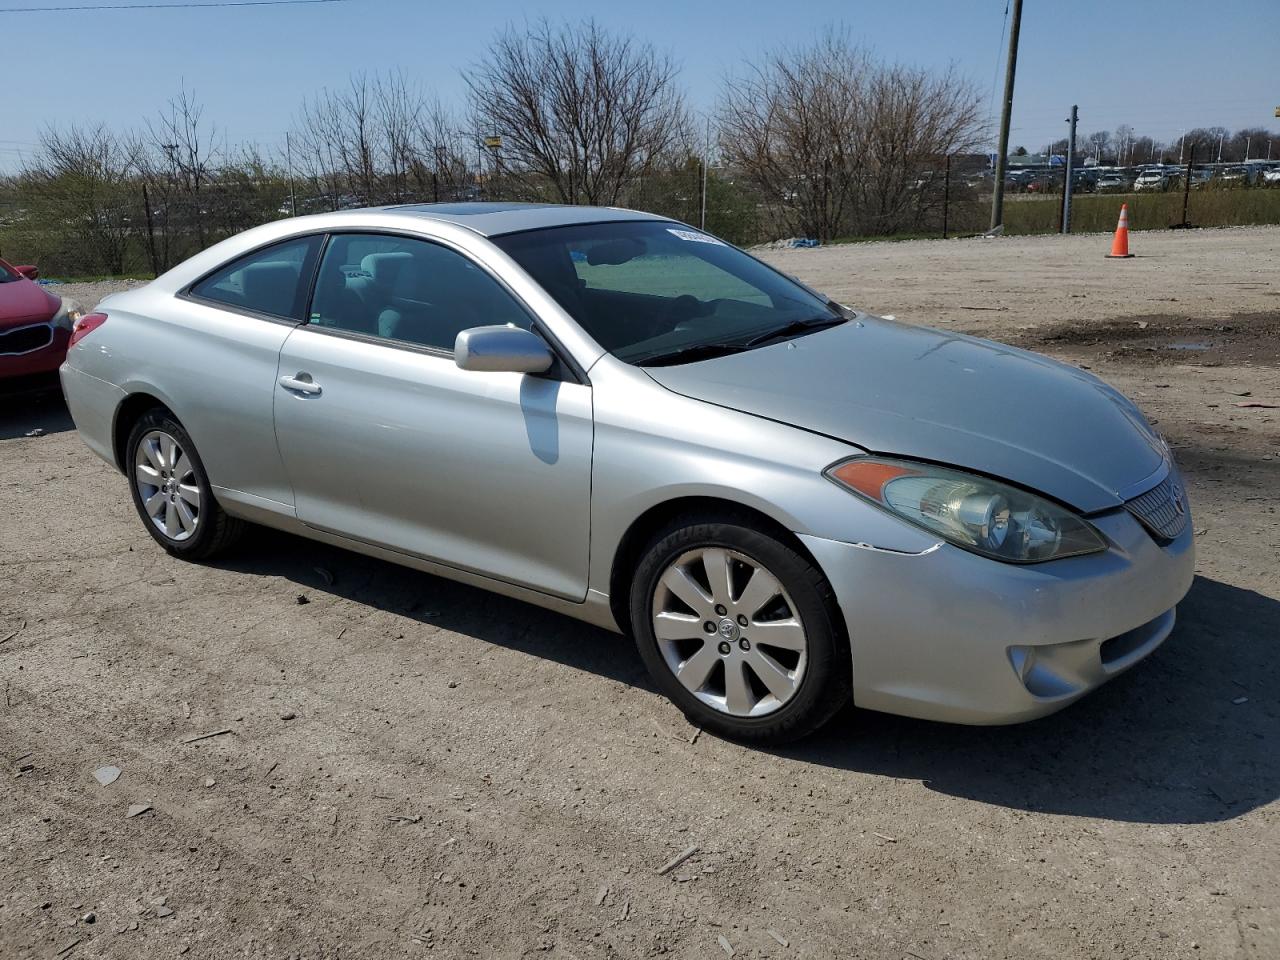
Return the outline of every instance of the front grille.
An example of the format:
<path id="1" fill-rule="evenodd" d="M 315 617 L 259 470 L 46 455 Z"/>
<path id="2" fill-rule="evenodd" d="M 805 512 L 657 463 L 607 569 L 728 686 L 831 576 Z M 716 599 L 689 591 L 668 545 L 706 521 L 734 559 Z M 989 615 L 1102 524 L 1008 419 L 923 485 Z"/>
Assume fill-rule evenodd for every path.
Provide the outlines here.
<path id="1" fill-rule="evenodd" d="M 1165 479 L 1153 489 L 1128 501 L 1125 507 L 1154 535 L 1161 540 L 1173 540 L 1182 533 L 1188 521 L 1188 511 L 1185 491 L 1176 470 L 1172 468 Z"/>
<path id="2" fill-rule="evenodd" d="M 9 330 L 0 333 L 0 355 L 13 355 L 29 353 L 47 346 L 53 341 L 53 327 L 48 324 L 38 324 Z"/>

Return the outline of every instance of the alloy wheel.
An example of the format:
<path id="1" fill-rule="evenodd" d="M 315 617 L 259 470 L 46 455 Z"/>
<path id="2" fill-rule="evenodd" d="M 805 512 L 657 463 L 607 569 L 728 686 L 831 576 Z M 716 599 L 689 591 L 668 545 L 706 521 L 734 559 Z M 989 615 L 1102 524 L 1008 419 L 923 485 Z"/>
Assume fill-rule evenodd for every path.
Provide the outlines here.
<path id="1" fill-rule="evenodd" d="M 135 481 L 143 509 L 154 525 L 167 538 L 175 542 L 185 541 L 196 533 L 201 519 L 201 494 L 192 463 L 175 438 L 162 430 L 151 430 L 142 437 L 136 448 L 134 469 Z"/>
<path id="2" fill-rule="evenodd" d="M 759 562 L 739 552 L 721 547 L 706 547 L 684 552 L 659 577 L 652 604 L 652 625 L 659 650 L 677 680 L 700 701 L 718 712 L 740 717 L 760 717 L 779 711 L 797 692 L 804 677 L 808 659 L 806 632 L 792 601 L 778 579 Z"/>

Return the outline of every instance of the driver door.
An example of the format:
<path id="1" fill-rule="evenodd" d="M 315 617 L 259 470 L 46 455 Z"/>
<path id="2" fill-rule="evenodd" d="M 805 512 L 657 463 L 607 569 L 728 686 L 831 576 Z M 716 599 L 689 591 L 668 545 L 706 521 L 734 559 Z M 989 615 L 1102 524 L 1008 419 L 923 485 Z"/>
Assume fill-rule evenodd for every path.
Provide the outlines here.
<path id="1" fill-rule="evenodd" d="M 565 376 L 466 371 L 457 368 L 452 353 L 457 332 L 472 326 L 509 323 L 531 328 L 532 315 L 500 282 L 461 252 L 426 240 L 390 235 L 332 235 L 322 257 L 308 323 L 293 330 L 281 351 L 274 413 L 279 447 L 294 492 L 298 518 L 313 527 L 580 602 L 586 596 L 593 427 L 590 386 Z"/>

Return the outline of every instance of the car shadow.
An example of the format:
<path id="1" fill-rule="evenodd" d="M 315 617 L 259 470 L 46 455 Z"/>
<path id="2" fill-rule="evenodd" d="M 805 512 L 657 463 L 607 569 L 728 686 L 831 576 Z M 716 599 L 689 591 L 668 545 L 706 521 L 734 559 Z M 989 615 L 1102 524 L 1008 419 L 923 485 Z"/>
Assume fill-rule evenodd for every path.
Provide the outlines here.
<path id="1" fill-rule="evenodd" d="M 1206 823 L 1231 819 L 1280 798 L 1280 715 L 1273 693 L 1280 685 L 1280 600 L 1199 576 L 1178 610 L 1179 622 L 1170 638 L 1147 660 L 1061 712 L 1030 723 L 1001 727 L 970 727 L 927 722 L 862 711 L 849 711 L 814 737 L 778 753 L 796 760 L 882 776 L 917 779 L 936 792 L 1005 807 L 1067 815 L 1156 824 Z"/>
<path id="2" fill-rule="evenodd" d="M 251 527 L 244 543 L 233 552 L 211 564 L 223 569 L 282 578 L 295 584 L 301 594 L 328 594 L 507 648 L 650 691 L 657 692 L 629 638 L 517 600 L 316 541 L 259 527 Z"/>
<path id="3" fill-rule="evenodd" d="M 767 752 L 784 761 L 893 778 L 919 780 L 931 791 L 1021 810 L 1154 824 L 1205 823 L 1231 819 L 1280 797 L 1280 715 L 1272 692 L 1280 687 L 1280 601 L 1198 576 L 1170 639 L 1145 662 L 1061 712 L 1031 723 L 1005 727 L 973 727 L 920 721 L 849 708 L 816 735 L 789 747 Z M 330 594 L 656 693 L 630 639 L 512 599 L 319 543 L 255 528 L 249 545 L 216 565 L 228 570 L 287 578 L 305 592 Z"/>
<path id="4" fill-rule="evenodd" d="M 29 436 L 37 430 L 46 435 L 74 430 L 75 426 L 65 404 L 56 375 L 51 378 L 25 379 L 17 383 L 0 382 L 0 440 Z"/>

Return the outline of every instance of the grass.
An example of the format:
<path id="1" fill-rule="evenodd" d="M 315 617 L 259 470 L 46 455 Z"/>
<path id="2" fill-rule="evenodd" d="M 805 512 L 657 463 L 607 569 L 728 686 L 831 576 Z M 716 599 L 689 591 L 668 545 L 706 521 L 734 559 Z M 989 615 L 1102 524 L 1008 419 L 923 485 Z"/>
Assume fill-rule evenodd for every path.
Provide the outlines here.
<path id="1" fill-rule="evenodd" d="M 1072 233 L 1109 232 L 1115 230 L 1121 204 L 1128 204 L 1130 230 L 1166 229 L 1182 220 L 1183 192 L 1173 191 L 1166 193 L 1074 194 L 1072 206 Z M 1280 224 L 1280 189 L 1255 188 L 1243 189 L 1191 190 L 1187 216 L 1193 226 L 1208 227 Z M 1033 235 L 1058 233 L 1062 195 L 1019 195 L 1007 196 L 1004 209 L 1005 233 L 1009 235 Z M 990 199 L 955 201 L 950 211 L 950 236 L 957 237 L 978 234 L 987 231 L 990 215 Z M 837 244 L 918 239 L 937 239 L 941 234 L 940 228 L 932 232 L 916 232 L 887 236 L 850 236 L 831 241 Z"/>
<path id="2" fill-rule="evenodd" d="M 1180 190 L 1166 193 L 1105 194 L 1073 195 L 1072 210 L 1072 231 L 1081 233 L 1114 231 L 1121 204 L 1128 204 L 1130 230 L 1165 229 L 1182 221 L 1183 194 Z M 1189 195 L 1187 218 L 1195 226 L 1210 227 L 1280 223 L 1280 189 L 1251 189 L 1192 190 Z M 1056 232 L 1062 199 L 1059 195 L 1031 200 L 1018 199 L 1005 204 L 1005 225 L 1007 234 L 1032 234 Z"/>

